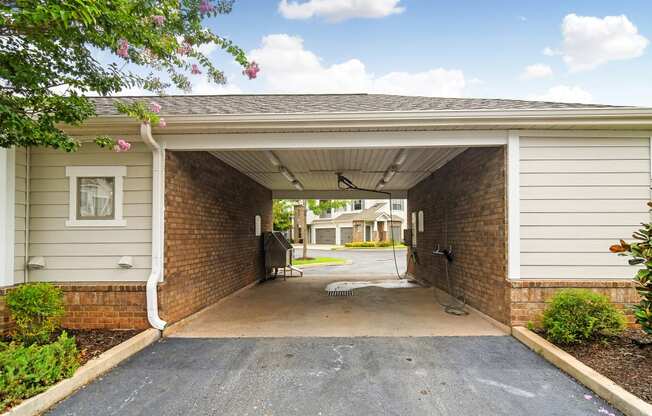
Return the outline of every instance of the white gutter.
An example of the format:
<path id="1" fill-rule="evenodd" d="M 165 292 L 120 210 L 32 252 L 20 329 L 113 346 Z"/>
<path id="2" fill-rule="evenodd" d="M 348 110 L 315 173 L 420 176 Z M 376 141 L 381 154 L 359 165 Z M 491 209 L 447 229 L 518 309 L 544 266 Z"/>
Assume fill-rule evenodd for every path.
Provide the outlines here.
<path id="1" fill-rule="evenodd" d="M 230 131 L 247 130 L 277 131 L 322 129 L 353 128 L 359 129 L 372 128 L 492 128 L 525 129 L 548 128 L 589 128 L 652 129 L 652 108 L 628 107 L 570 108 L 491 110 L 446 110 L 424 111 L 387 111 L 308 113 L 209 114 L 166 115 L 166 134 L 171 134 L 178 130 L 186 134 L 194 129 L 198 129 L 202 132 L 226 130 Z M 80 127 L 63 126 L 67 130 L 81 132 L 96 129 L 103 130 L 109 126 L 115 129 L 117 124 L 128 130 L 135 121 L 123 115 L 103 115 L 88 120 Z"/>
<path id="2" fill-rule="evenodd" d="M 152 268 L 146 284 L 147 314 L 148 320 L 151 326 L 159 330 L 163 330 L 167 323 L 160 318 L 158 310 L 158 295 L 157 291 L 158 283 L 162 280 L 163 268 L 163 226 L 164 216 L 163 212 L 164 182 L 164 151 L 153 138 L 151 132 L 151 125 L 148 123 L 141 123 L 140 130 L 140 136 L 144 142 L 152 152 L 153 157 L 152 168 L 152 237 L 151 241 L 152 251 L 151 260 L 152 264 Z"/>

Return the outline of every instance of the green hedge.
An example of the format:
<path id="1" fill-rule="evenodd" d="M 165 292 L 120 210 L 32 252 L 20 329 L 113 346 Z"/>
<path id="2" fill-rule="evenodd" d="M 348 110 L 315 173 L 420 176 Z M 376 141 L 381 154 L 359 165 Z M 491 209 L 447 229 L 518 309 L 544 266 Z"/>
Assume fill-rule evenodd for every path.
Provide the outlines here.
<path id="1" fill-rule="evenodd" d="M 566 289 L 558 292 L 552 299 L 543 316 L 543 327 L 549 339 L 553 342 L 559 344 L 573 344 L 585 341 L 618 334 L 625 328 L 625 318 L 623 313 L 614 307 L 606 296 L 583 289 Z"/>
<path id="2" fill-rule="evenodd" d="M 79 356 L 74 337 L 68 336 L 64 331 L 55 342 L 43 345 L 33 344 L 27 346 L 18 343 L 0 344 L 0 413 L 7 407 L 14 405 L 45 390 L 50 386 L 65 378 L 71 377 L 79 366 Z"/>
<path id="3" fill-rule="evenodd" d="M 59 327 L 64 311 L 63 293 L 60 289 L 50 283 L 26 283 L 8 292 L 6 299 L 6 303 L 10 311 L 11 316 L 15 323 L 13 339 L 28 344 L 36 343 L 43 344 L 49 342 L 53 334 Z"/>

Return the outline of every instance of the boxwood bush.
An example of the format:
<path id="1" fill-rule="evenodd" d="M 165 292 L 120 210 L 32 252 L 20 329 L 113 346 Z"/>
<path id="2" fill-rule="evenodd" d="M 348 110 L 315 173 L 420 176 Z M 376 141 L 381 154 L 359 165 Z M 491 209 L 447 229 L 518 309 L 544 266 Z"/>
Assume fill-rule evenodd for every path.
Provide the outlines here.
<path id="1" fill-rule="evenodd" d="M 543 316 L 543 327 L 549 340 L 558 344 L 572 344 L 603 337 L 616 335 L 624 330 L 625 324 L 625 318 L 623 313 L 614 307 L 606 296 L 583 289 L 567 289 L 559 292 L 553 297 Z"/>
<path id="2" fill-rule="evenodd" d="M 17 404 L 21 401 L 37 394 L 45 390 L 50 386 L 63 379 L 72 376 L 79 365 L 78 353 L 74 337 L 69 337 L 64 331 L 55 342 L 43 345 L 36 344 L 26 345 L 18 343 L 4 344 L 0 343 L 0 413 L 7 407 Z"/>
<path id="3" fill-rule="evenodd" d="M 15 322 L 15 328 L 13 334 L 14 340 L 28 344 L 49 342 L 53 334 L 59 327 L 61 319 L 64 314 L 64 304 L 62 290 L 49 283 L 31 283 L 18 286 L 6 295 L 6 303 L 9 309 L 11 316 Z"/>

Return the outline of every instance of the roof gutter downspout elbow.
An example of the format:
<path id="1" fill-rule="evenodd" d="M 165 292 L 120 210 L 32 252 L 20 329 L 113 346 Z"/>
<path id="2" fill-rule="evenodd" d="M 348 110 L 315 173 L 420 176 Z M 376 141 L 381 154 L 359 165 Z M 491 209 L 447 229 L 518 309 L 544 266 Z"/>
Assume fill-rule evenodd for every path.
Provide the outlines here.
<path id="1" fill-rule="evenodd" d="M 152 152 L 153 157 L 152 162 L 152 250 L 151 261 L 152 259 L 151 271 L 146 284 L 147 316 L 150 324 L 154 329 L 163 330 L 167 323 L 160 318 L 158 308 L 158 295 L 157 291 L 158 283 L 161 281 L 163 269 L 163 258 L 162 254 L 163 242 L 163 176 L 162 172 L 163 168 L 163 151 L 161 147 L 152 137 L 150 124 L 143 122 L 140 127 L 140 135 L 143 141 Z"/>

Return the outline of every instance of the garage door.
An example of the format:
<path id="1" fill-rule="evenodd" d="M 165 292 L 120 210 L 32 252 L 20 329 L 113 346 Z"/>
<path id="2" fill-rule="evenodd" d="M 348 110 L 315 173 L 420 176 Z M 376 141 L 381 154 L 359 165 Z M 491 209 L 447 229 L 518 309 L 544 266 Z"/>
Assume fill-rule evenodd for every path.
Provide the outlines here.
<path id="1" fill-rule="evenodd" d="M 349 243 L 353 241 L 353 227 L 342 227 L 341 229 L 340 227 L 340 232 L 341 244 L 344 244 Z"/>
<path id="2" fill-rule="evenodd" d="M 335 244 L 336 231 L 335 228 L 331 228 L 327 229 L 316 229 L 316 244 Z"/>
<path id="3" fill-rule="evenodd" d="M 397 243 L 403 241 L 403 238 L 401 228 L 400 226 L 393 226 L 392 228 L 393 236 L 392 235 L 388 235 L 388 240 L 390 240 L 393 238 Z"/>

